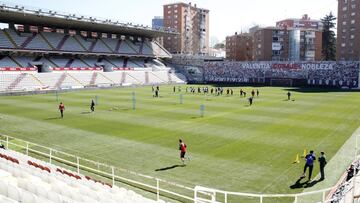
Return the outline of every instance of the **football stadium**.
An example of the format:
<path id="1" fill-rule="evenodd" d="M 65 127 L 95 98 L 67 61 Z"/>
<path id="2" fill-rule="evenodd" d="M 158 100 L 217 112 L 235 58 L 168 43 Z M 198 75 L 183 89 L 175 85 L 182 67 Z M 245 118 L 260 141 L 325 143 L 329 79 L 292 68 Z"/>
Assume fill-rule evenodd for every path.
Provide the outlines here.
<path id="1" fill-rule="evenodd" d="M 0 22 L 7 25 L 0 34 L 0 203 L 44 203 L 48 202 L 59 203 L 91 202 L 112 203 L 190 202 L 199 203 L 270 203 L 274 202 L 313 203 L 343 203 L 360 201 L 360 183 L 357 172 L 360 168 L 359 149 L 360 121 L 359 94 L 360 64 L 359 60 L 319 61 L 312 60 L 300 61 L 231 61 L 224 58 L 202 55 L 174 53 L 166 48 L 160 39 L 182 36 L 177 30 L 169 27 L 151 28 L 147 26 L 73 14 L 4 3 L 0 5 Z"/>

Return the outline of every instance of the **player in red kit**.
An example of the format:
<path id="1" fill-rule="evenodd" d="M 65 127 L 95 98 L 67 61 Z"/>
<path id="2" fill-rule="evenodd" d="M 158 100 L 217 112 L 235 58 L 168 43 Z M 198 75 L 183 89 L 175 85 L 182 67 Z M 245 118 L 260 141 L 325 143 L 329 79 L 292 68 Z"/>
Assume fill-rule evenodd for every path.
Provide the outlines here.
<path id="1" fill-rule="evenodd" d="M 187 147 L 185 143 L 180 139 L 179 138 L 179 143 L 180 157 L 183 164 L 184 166 L 185 164 L 185 156 Z"/>
<path id="2" fill-rule="evenodd" d="M 61 114 L 61 118 L 63 118 L 64 114 L 63 115 L 65 108 L 65 107 L 63 103 L 61 102 L 59 106 L 59 110 Z"/>

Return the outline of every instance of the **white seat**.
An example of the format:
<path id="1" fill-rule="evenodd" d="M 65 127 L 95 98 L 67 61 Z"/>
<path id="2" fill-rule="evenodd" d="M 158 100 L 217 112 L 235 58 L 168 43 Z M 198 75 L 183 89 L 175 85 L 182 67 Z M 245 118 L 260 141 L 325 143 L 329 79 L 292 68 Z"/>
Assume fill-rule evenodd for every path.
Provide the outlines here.
<path id="1" fill-rule="evenodd" d="M 0 195 L 7 196 L 8 196 L 8 186 L 7 182 L 0 180 Z"/>
<path id="2" fill-rule="evenodd" d="M 39 195 L 36 199 L 36 203 L 48 203 L 51 201 L 43 197 L 39 197 Z"/>
<path id="3" fill-rule="evenodd" d="M 19 202 L 6 197 L 2 197 L 1 199 L 0 197 L 0 202 L 3 203 L 17 203 Z"/>
<path id="4" fill-rule="evenodd" d="M 18 179 L 17 184 L 18 182 L 18 187 L 24 190 L 28 190 L 28 181 L 27 181 L 24 179 Z"/>
<path id="5" fill-rule="evenodd" d="M 21 195 L 20 199 L 21 197 L 21 203 L 36 203 L 36 196 L 34 194 L 27 191 L 22 191 Z"/>
<path id="6" fill-rule="evenodd" d="M 38 185 L 36 188 L 36 193 L 37 195 L 42 197 L 46 197 L 48 192 L 50 191 L 50 188 L 48 187 L 46 187 L 42 185 Z"/>
<path id="7" fill-rule="evenodd" d="M 20 189 L 15 186 L 14 186 L 10 184 L 8 186 L 8 197 L 16 201 L 20 201 L 21 192 Z"/>
<path id="8" fill-rule="evenodd" d="M 101 199 L 100 203 L 119 203 L 119 201 L 111 200 L 113 199 L 104 198 L 102 199 Z"/>
<path id="9" fill-rule="evenodd" d="M 48 199 L 53 202 L 56 203 L 61 203 L 62 201 L 61 195 L 57 194 L 56 192 L 50 191 L 48 194 L 47 199 Z"/>
<path id="10" fill-rule="evenodd" d="M 99 202 L 95 200 L 90 197 L 86 196 L 83 197 L 84 202 L 89 203 L 96 203 Z"/>

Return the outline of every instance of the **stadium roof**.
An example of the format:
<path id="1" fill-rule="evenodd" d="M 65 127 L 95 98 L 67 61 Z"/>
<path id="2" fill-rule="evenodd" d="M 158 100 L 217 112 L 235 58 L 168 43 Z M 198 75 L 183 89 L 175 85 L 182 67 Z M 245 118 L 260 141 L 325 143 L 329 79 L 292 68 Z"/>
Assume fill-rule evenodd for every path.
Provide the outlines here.
<path id="1" fill-rule="evenodd" d="M 109 19 L 101 19 L 94 17 L 72 14 L 44 9 L 30 8 L 18 5 L 11 5 L 8 3 L 0 3 L 0 23 L 10 23 L 28 25 L 48 27 L 55 27 L 61 29 L 69 29 L 85 31 L 99 32 L 135 36 L 139 36 L 153 38 L 163 36 L 169 34 L 178 34 L 174 29 L 165 28 L 153 29 L 147 26 L 121 22 Z"/>

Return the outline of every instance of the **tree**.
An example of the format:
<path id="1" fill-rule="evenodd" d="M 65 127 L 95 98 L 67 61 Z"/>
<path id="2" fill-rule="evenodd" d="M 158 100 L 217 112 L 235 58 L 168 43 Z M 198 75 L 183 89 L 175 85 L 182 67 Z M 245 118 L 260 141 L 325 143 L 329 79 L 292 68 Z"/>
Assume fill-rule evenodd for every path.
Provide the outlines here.
<path id="1" fill-rule="evenodd" d="M 215 45 L 214 48 L 217 49 L 224 49 L 225 48 L 225 44 L 223 43 L 219 43 Z"/>
<path id="2" fill-rule="evenodd" d="M 323 18 L 321 20 L 323 24 L 322 44 L 322 59 L 326 61 L 332 61 L 336 60 L 336 41 L 335 32 L 332 30 L 335 29 L 336 23 L 336 18 L 331 12 Z"/>

